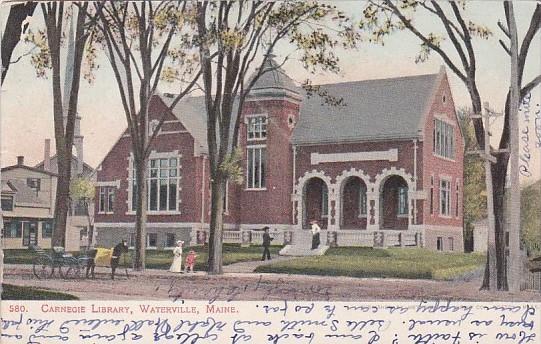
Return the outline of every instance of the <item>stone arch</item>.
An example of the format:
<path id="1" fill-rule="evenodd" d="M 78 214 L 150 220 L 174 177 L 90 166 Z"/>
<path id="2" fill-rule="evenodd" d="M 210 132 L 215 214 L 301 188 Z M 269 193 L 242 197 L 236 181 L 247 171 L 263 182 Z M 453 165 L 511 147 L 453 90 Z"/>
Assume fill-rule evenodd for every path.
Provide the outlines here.
<path id="1" fill-rule="evenodd" d="M 295 224 L 297 229 L 302 229 L 303 223 L 303 219 L 305 211 L 305 203 L 303 198 L 304 189 L 308 182 L 314 178 L 318 178 L 322 180 L 327 187 L 329 199 L 328 200 L 328 213 L 329 215 L 327 227 L 329 228 L 331 225 L 331 220 L 332 208 L 331 203 L 336 201 L 335 192 L 335 185 L 331 182 L 331 177 L 326 175 L 325 172 L 316 170 L 314 170 L 305 172 L 303 176 L 299 177 L 295 186 L 294 191 L 294 201 L 296 213 L 295 218 Z"/>
<path id="2" fill-rule="evenodd" d="M 373 198 L 374 184 L 370 182 L 370 176 L 361 169 L 357 169 L 352 167 L 348 170 L 344 170 L 341 174 L 336 177 L 336 181 L 335 183 L 337 191 L 335 207 L 337 213 L 336 216 L 338 223 L 342 226 L 343 209 L 342 208 L 343 189 L 346 182 L 352 177 L 357 177 L 365 183 L 367 189 L 368 207 L 367 215 L 368 219 L 368 223 L 370 223 L 370 202 Z"/>
<path id="3" fill-rule="evenodd" d="M 396 167 L 391 167 L 391 168 L 382 170 L 375 178 L 374 187 L 374 191 L 378 196 L 378 200 L 376 203 L 375 215 L 374 216 L 377 221 L 380 228 L 384 225 L 381 222 L 380 218 L 382 190 L 386 182 L 390 177 L 397 176 L 402 178 L 406 182 L 408 190 L 407 196 L 408 200 L 408 228 L 410 228 L 412 224 L 413 218 L 413 200 L 415 193 L 415 185 L 414 180 L 411 174 L 407 173 L 404 168 L 397 169 Z"/>

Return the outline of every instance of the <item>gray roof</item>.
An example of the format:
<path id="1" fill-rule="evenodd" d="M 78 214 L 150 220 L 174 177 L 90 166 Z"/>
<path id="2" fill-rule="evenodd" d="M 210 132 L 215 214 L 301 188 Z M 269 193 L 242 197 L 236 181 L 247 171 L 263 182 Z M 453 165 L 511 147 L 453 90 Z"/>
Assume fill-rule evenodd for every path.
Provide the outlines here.
<path id="1" fill-rule="evenodd" d="M 388 79 L 370 80 L 321 85 L 321 90 L 327 92 L 330 96 L 342 98 L 346 105 L 327 105 L 319 95 L 305 96 L 301 103 L 300 118 L 294 130 L 292 140 L 294 144 L 325 143 L 364 140 L 418 137 L 420 123 L 429 102 L 439 74 L 429 74 Z"/>
<path id="2" fill-rule="evenodd" d="M 294 82 L 285 72 L 275 60 L 272 54 L 267 57 L 265 62 L 262 66 L 263 71 L 262 73 L 252 88 L 251 93 L 253 95 L 255 94 L 259 96 L 266 95 L 285 95 L 288 91 L 299 95 L 300 88 L 296 86 Z"/>
<path id="3" fill-rule="evenodd" d="M 177 103 L 172 112 L 179 120 L 192 136 L 203 152 L 208 153 L 207 134 L 207 115 L 204 95 L 194 97 L 186 97 Z M 159 96 L 167 106 L 170 106 L 174 100 L 174 95 L 169 95 L 168 94 Z M 234 128 L 234 121 L 232 120 L 230 131 L 230 139 L 232 139 L 232 135 Z M 235 105 L 233 107 L 233 117 L 237 112 L 237 101 L 235 101 Z"/>
<path id="4" fill-rule="evenodd" d="M 411 138 L 419 136 L 420 124 L 429 102 L 439 74 L 431 74 L 385 79 L 358 81 L 321 85 L 320 89 L 331 96 L 343 99 L 344 105 L 327 105 L 319 95 L 306 96 L 305 91 L 300 110 L 300 118 L 293 132 L 292 140 L 293 144 L 307 144 L 382 139 Z M 207 137 L 207 117 L 204 96 L 184 97 L 173 109 L 173 113 L 181 122 L 204 152 L 208 152 Z M 268 64 L 275 69 L 262 75 L 256 84 L 258 96 L 270 94 L 280 96 L 279 87 L 288 91 L 288 95 L 297 94 L 299 89 L 281 68 L 277 68 L 273 59 Z M 160 97 L 168 107 L 175 97 L 165 94 Z M 236 113 L 236 105 L 232 113 Z"/>

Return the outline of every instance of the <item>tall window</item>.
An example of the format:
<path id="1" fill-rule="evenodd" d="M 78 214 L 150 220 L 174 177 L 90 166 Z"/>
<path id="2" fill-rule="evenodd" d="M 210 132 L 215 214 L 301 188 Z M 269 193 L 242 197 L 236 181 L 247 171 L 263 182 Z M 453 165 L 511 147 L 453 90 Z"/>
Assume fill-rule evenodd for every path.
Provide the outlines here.
<path id="1" fill-rule="evenodd" d="M 115 189 L 114 187 L 106 186 L 104 187 L 100 187 L 99 198 L 99 203 L 98 205 L 100 214 L 101 213 L 113 213 L 114 209 Z"/>
<path id="2" fill-rule="evenodd" d="M 440 214 L 444 216 L 450 216 L 450 212 L 451 192 L 451 182 L 447 180 L 442 179 L 441 181 L 440 179 Z"/>
<path id="3" fill-rule="evenodd" d="M 178 163 L 177 158 L 163 158 L 159 159 L 150 159 L 149 192 L 149 211 L 173 211 L 177 209 L 178 167 Z"/>
<path id="4" fill-rule="evenodd" d="M 180 169 L 179 158 L 175 157 L 169 158 L 161 158 L 149 159 L 147 179 L 147 211 L 178 211 L 178 196 L 180 173 Z M 131 207 L 132 211 L 136 211 L 137 197 L 137 183 L 135 175 L 135 169 L 132 167 L 131 192 Z"/>
<path id="5" fill-rule="evenodd" d="M 360 186 L 359 195 L 359 215 L 366 215 L 367 213 L 367 190 L 365 186 L 363 185 Z"/>
<path id="6" fill-rule="evenodd" d="M 2 196 L 1 199 L 1 210 L 6 211 L 13 211 L 13 205 L 14 201 L 13 200 L 13 196 Z"/>
<path id="7" fill-rule="evenodd" d="M 434 119 L 433 140 L 433 150 L 434 154 L 447 158 L 454 159 L 454 129 L 452 125 L 443 121 L 439 119 Z"/>
<path id="8" fill-rule="evenodd" d="M 329 217 L 328 216 L 328 190 L 326 186 L 327 185 L 323 185 L 321 191 L 321 214 L 323 218 Z"/>
<path id="9" fill-rule="evenodd" d="M 448 243 L 449 249 L 450 251 L 454 251 L 454 238 L 452 237 L 448 237 Z"/>
<path id="10" fill-rule="evenodd" d="M 459 186 L 458 181 L 456 185 L 455 200 L 455 216 L 458 217 L 459 217 Z"/>
<path id="11" fill-rule="evenodd" d="M 265 177 L 266 155 L 266 146 L 258 146 L 250 147 L 250 145 L 247 149 L 247 189 L 260 189 L 265 188 Z"/>
<path id="12" fill-rule="evenodd" d="M 266 116 L 254 116 L 248 117 L 247 130 L 247 139 L 249 140 L 258 139 L 262 139 L 266 138 L 267 132 L 267 120 Z"/>
<path id="13" fill-rule="evenodd" d="M 430 205 L 430 214 L 434 214 L 434 178 L 435 177 L 431 176 L 430 195 L 430 201 L 429 199 Z"/>
<path id="14" fill-rule="evenodd" d="M 406 187 L 399 187 L 398 190 L 398 215 L 407 215 L 408 213 L 408 195 L 407 197 L 408 188 Z"/>

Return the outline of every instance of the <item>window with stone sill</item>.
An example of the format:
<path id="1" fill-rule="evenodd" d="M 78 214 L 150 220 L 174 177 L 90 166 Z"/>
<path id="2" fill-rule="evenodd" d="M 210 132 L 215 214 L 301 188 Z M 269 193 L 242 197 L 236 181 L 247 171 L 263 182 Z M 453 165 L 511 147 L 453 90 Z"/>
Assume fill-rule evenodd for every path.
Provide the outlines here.
<path id="1" fill-rule="evenodd" d="M 266 167 L 266 146 L 248 146 L 247 149 L 247 189 L 251 189 L 255 190 L 264 189 L 266 184 L 266 179 L 265 181 L 266 173 L 265 171 Z"/>
<path id="2" fill-rule="evenodd" d="M 433 124 L 434 124 L 433 133 L 433 153 L 438 156 L 450 159 L 454 159 L 455 142 L 454 141 L 454 126 L 440 119 L 435 118 Z"/>
<path id="3" fill-rule="evenodd" d="M 109 214 L 114 212 L 115 192 L 115 187 L 107 186 L 103 186 L 99 188 L 98 211 L 100 213 Z"/>
<path id="4" fill-rule="evenodd" d="M 440 215 L 446 217 L 450 216 L 451 212 L 450 213 L 451 195 L 451 183 L 449 180 L 441 179 L 440 182 Z"/>
<path id="5" fill-rule="evenodd" d="M 180 159 L 177 157 L 165 157 L 163 158 L 151 158 L 148 163 L 147 182 L 147 209 L 149 213 L 156 212 L 178 212 L 178 196 L 180 180 Z M 135 212 L 137 203 L 137 185 L 135 177 L 135 169 L 132 161 L 131 184 L 131 210 Z"/>

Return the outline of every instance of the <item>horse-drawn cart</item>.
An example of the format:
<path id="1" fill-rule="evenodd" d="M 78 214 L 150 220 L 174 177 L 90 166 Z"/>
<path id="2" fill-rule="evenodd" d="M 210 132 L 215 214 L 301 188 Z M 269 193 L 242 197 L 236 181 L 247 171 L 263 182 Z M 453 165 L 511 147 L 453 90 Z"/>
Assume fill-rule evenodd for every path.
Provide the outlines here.
<path id="1" fill-rule="evenodd" d="M 39 279 L 44 279 L 53 278 L 57 270 L 60 277 L 66 279 L 77 279 L 82 277 L 82 270 L 86 269 L 85 277 L 88 278 L 90 272 L 93 279 L 95 266 L 102 267 L 109 267 L 112 271 L 112 276 L 113 280 L 115 270 L 120 264 L 120 256 L 124 257 L 123 264 L 125 268 L 126 276 L 128 279 L 127 260 L 126 253 L 128 252 L 127 247 L 124 242 L 111 249 L 103 248 L 94 248 L 89 250 L 80 256 L 76 257 L 69 253 L 66 253 L 63 247 L 55 247 L 48 252 L 38 246 L 31 246 L 30 249 L 34 251 L 35 255 L 32 266 L 34 276 Z"/>
<path id="2" fill-rule="evenodd" d="M 38 246 L 32 246 L 31 248 L 35 254 L 32 266 L 34 276 L 39 279 L 44 279 L 53 278 L 56 269 L 61 277 L 66 279 L 79 278 L 80 276 L 81 267 L 85 264 L 85 257 L 75 257 L 71 254 L 65 252 L 63 247 L 54 247 L 49 253 Z"/>

